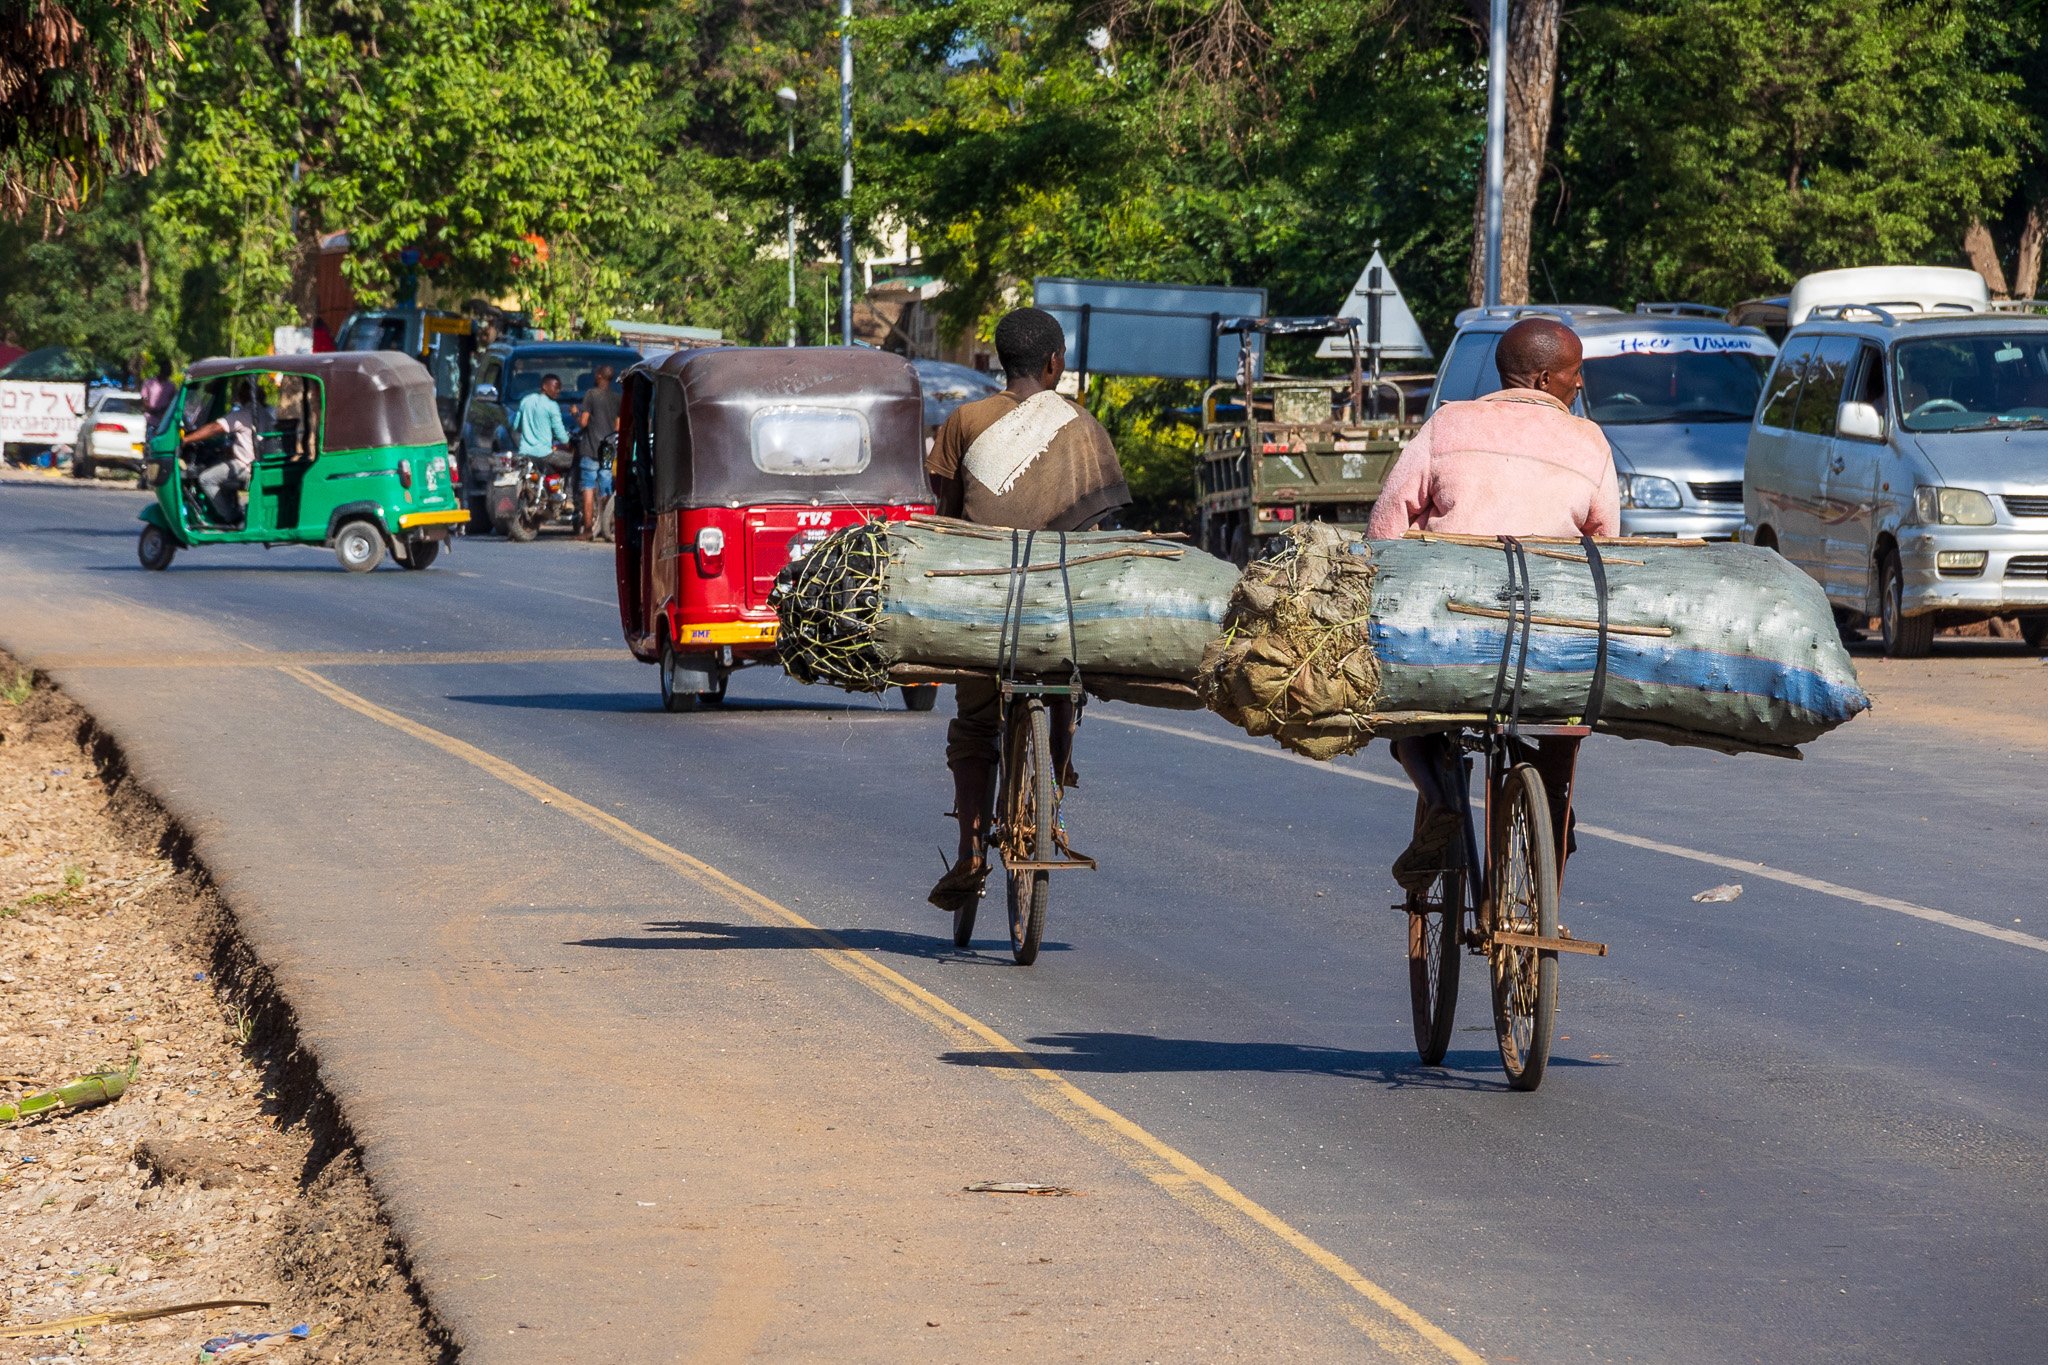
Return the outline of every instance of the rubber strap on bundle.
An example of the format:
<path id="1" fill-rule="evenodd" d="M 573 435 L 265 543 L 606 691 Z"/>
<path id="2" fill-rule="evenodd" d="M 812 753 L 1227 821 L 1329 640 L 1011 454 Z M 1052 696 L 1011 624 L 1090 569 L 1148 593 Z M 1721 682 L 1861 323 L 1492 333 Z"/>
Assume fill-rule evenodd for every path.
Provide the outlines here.
<path id="1" fill-rule="evenodd" d="M 1528 652 L 1533 626 L 1533 584 L 1530 579 L 1524 547 L 1517 538 L 1503 536 L 1501 542 L 1506 557 L 1508 574 L 1506 625 L 1494 691 L 1488 709 L 1488 723 L 1490 727 L 1498 722 L 1504 700 L 1507 704 L 1509 733 L 1519 739 L 1519 711 L 1525 683 Z M 1508 682 L 1510 657 L 1516 661 L 1511 689 Z M 1516 649 L 1518 633 L 1520 648 Z"/>
<path id="2" fill-rule="evenodd" d="M 1595 661 L 1581 721 L 1589 730 L 1597 725 L 1604 695 L 1609 653 L 1609 593 L 1604 564 L 1597 546 L 1591 536 L 1582 536 L 1582 543 L 1595 593 L 1598 625 Z"/>
<path id="3" fill-rule="evenodd" d="M 1020 543 L 1019 532 L 1011 531 L 1012 558 L 999 656 L 1000 674 L 1006 680 L 1014 681 L 1015 663 L 1021 652 L 1022 613 L 1027 591 L 1026 577 L 1036 532 L 1024 532 Z"/>

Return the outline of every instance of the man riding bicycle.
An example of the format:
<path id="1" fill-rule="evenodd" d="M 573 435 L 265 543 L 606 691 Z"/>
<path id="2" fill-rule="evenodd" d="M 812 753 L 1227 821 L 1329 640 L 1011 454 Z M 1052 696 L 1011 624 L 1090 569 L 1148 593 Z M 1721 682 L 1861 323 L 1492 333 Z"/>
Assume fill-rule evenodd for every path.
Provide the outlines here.
<path id="1" fill-rule="evenodd" d="M 1487 536 L 1566 537 L 1615 535 L 1620 526 L 1618 480 L 1610 447 L 1597 424 L 1569 412 L 1582 383 L 1582 347 L 1574 331 L 1554 320 L 1530 317 L 1503 333 L 1495 360 L 1504 389 L 1474 401 L 1444 403 L 1402 451 L 1368 520 L 1367 537 L 1393 540 L 1412 530 Z M 1454 799 L 1440 785 L 1442 737 L 1426 736 L 1393 741 L 1392 750 L 1429 808 L 1409 846 L 1393 865 L 1395 880 L 1411 894 L 1425 893 L 1463 827 Z M 1570 840 L 1563 803 L 1575 765 L 1578 739 L 1551 737 L 1537 741 L 1534 761 L 1552 798 L 1553 824 L 1561 841 L 1559 869 Z"/>
<path id="2" fill-rule="evenodd" d="M 1065 338 L 1057 319 L 1034 307 L 1006 314 L 995 330 L 995 345 L 1008 382 L 1004 392 L 959 407 L 941 427 L 924 463 L 940 514 L 995 527 L 1056 532 L 1106 529 L 1130 501 L 1130 492 L 1109 435 L 1085 408 L 1055 391 L 1064 371 Z M 989 873 L 984 842 L 998 752 L 1000 684 L 990 677 L 956 685 L 957 716 L 948 726 L 947 759 L 952 776 L 959 837 L 956 861 L 929 894 L 932 905 L 952 913 L 979 898 Z M 1053 706 L 1054 763 L 1063 770 L 1074 721 L 1071 705 L 1061 702 Z"/>

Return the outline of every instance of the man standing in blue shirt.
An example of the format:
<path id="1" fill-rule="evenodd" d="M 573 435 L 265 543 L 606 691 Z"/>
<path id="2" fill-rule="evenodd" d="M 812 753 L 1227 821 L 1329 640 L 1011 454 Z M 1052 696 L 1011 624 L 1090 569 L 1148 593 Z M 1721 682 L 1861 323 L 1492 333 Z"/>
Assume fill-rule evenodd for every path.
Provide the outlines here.
<path id="1" fill-rule="evenodd" d="M 539 388 L 522 399 L 515 412 L 513 424 L 519 456 L 532 458 L 546 458 L 558 446 L 568 445 L 570 437 L 559 408 L 560 378 L 550 372 L 542 378 Z"/>

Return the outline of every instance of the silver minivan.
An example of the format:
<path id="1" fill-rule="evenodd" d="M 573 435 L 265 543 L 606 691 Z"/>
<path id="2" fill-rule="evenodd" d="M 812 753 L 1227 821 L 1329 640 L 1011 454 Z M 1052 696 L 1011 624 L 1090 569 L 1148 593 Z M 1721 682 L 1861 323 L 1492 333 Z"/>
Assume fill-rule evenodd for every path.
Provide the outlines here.
<path id="1" fill-rule="evenodd" d="M 1429 412 L 1446 401 L 1476 399 L 1501 388 L 1494 358 L 1500 336 L 1518 320 L 1533 316 L 1552 317 L 1575 330 L 1584 350 L 1584 389 L 1573 411 L 1600 424 L 1613 452 L 1620 484 L 1622 532 L 1631 535 L 1734 539 L 1743 523 L 1742 473 L 1749 424 L 1776 346 L 1761 330 L 1725 324 L 1720 310 L 1700 305 L 1646 303 L 1631 314 L 1601 305 L 1523 305 L 1467 310 L 1461 314 L 1430 399 Z"/>
<path id="2" fill-rule="evenodd" d="M 2048 317 L 1993 311 L 1900 315 L 1879 307 L 1851 304 L 1816 309 L 1788 333 L 1748 437 L 1743 538 L 1778 551 L 1819 581 L 1845 621 L 1880 617 L 1885 653 L 1895 657 L 1924 656 L 1938 627 L 2016 614 L 2026 640 L 2038 649 L 2048 638 Z"/>

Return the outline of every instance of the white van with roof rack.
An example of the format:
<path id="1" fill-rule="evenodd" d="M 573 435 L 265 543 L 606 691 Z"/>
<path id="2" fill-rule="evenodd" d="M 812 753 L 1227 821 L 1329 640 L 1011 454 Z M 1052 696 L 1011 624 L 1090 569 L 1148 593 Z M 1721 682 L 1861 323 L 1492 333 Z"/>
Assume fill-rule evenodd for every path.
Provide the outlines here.
<path id="1" fill-rule="evenodd" d="M 2048 645 L 2048 316 L 2036 301 L 1993 305 L 1972 271 L 1889 268 L 1870 272 L 1833 271 L 1800 281 L 1793 291 L 1795 327 L 1788 333 L 1751 429 L 1745 473 L 1744 539 L 1775 549 L 1819 581 L 1841 616 L 1854 626 L 1877 615 L 1886 654 L 1896 657 L 1924 656 L 1938 627 L 2015 614 L 2028 644 Z M 1863 275 L 1882 302 L 1833 299 L 1850 275 Z"/>
<path id="2" fill-rule="evenodd" d="M 1457 333 L 1446 353 L 1428 406 L 1431 413 L 1444 402 L 1475 399 L 1502 388 L 1494 359 L 1501 334 L 1528 316 L 1554 318 L 1577 333 L 1585 354 L 1584 389 L 1572 410 L 1600 424 L 1613 452 L 1622 498 L 1622 532 L 1632 535 L 1734 539 L 1742 524 L 1742 471 L 1750 419 L 1777 346 L 1758 329 L 1733 327 L 1709 304 L 1649 301 L 1629 313 L 1605 305 L 1549 304 L 1466 309 L 1457 316 Z"/>

